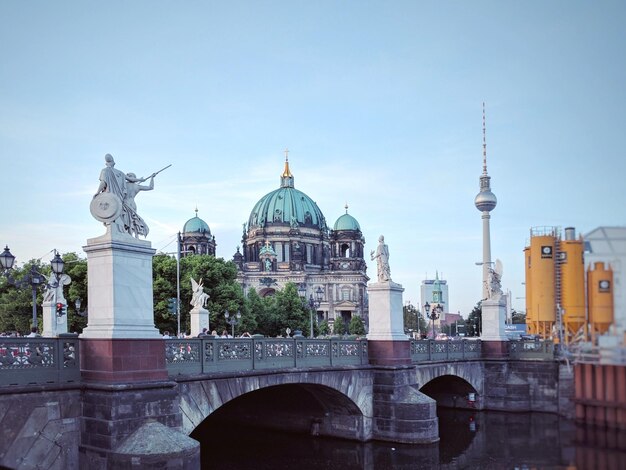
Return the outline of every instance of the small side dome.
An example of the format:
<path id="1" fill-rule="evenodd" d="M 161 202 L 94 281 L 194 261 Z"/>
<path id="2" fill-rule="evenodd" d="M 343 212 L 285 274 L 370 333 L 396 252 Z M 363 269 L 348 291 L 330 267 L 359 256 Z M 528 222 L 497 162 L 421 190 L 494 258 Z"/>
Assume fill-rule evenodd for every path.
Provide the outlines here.
<path id="1" fill-rule="evenodd" d="M 197 212 L 198 212 L 196 208 L 196 216 L 188 220 L 184 225 L 183 229 L 183 233 L 194 233 L 192 232 L 211 234 L 208 224 L 203 220 L 198 217 Z"/>
<path id="2" fill-rule="evenodd" d="M 347 209 L 348 211 L 348 205 L 346 204 L 345 208 L 347 212 L 338 218 L 334 225 L 333 230 L 337 231 L 344 230 L 361 230 L 358 222 L 355 218 L 348 214 Z"/>

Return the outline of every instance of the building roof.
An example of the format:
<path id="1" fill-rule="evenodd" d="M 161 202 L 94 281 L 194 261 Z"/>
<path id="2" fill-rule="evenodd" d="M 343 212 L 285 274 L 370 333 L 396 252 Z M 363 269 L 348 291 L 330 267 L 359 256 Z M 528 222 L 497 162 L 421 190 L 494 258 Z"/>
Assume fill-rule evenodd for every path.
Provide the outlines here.
<path id="1" fill-rule="evenodd" d="M 196 208 L 196 216 L 188 220 L 184 225 L 183 229 L 183 233 L 192 233 L 196 232 L 209 234 L 211 233 L 208 224 L 203 220 L 198 217 Z"/>
<path id="2" fill-rule="evenodd" d="M 284 170 L 280 177 L 281 187 L 263 196 L 255 205 L 250 214 L 248 222 L 248 228 L 266 228 L 275 225 L 289 226 L 294 229 L 301 226 L 315 228 L 322 230 L 327 230 L 325 218 L 316 203 L 308 195 L 294 188 L 294 179 L 289 169 L 288 161 L 286 161 Z"/>
<path id="3" fill-rule="evenodd" d="M 344 230 L 361 230 L 358 221 L 347 212 L 348 207 L 346 203 L 345 210 L 346 208 L 346 213 L 340 216 L 336 221 L 333 228 L 335 231 Z"/>

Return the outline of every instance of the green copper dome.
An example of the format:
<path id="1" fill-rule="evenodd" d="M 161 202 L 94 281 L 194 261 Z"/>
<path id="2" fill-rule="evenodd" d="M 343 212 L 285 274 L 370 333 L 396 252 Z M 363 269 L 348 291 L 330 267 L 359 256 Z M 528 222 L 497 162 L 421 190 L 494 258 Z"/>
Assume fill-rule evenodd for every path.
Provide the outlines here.
<path id="1" fill-rule="evenodd" d="M 333 228 L 335 231 L 346 230 L 361 230 L 358 221 L 353 217 L 347 213 L 339 217 L 335 223 Z"/>
<path id="2" fill-rule="evenodd" d="M 211 233 L 208 224 L 197 216 L 197 210 L 196 212 L 196 216 L 188 220 L 184 225 L 183 229 L 183 233 L 199 232 L 203 233 L 204 232 L 209 234 Z"/>
<path id="3" fill-rule="evenodd" d="M 266 227 L 274 225 L 287 225 L 292 228 L 305 227 L 323 230 L 327 229 L 325 218 L 317 205 L 309 196 L 294 188 L 294 179 L 289 169 L 288 161 L 286 161 L 284 171 L 281 177 L 281 187 L 265 195 L 256 203 L 251 212 L 248 222 L 248 228 Z"/>

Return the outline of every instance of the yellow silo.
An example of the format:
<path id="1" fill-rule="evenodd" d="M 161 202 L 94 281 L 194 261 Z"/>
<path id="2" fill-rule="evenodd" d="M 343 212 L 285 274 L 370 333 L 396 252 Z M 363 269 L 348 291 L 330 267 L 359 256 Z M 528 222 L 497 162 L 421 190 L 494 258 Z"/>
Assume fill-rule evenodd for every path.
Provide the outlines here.
<path id="1" fill-rule="evenodd" d="M 613 272 L 611 268 L 606 268 L 604 262 L 595 262 L 593 270 L 590 267 L 587 272 L 587 291 L 589 320 L 591 327 L 592 338 L 607 331 L 614 320 L 613 289 Z"/>
<path id="2" fill-rule="evenodd" d="M 561 271 L 561 306 L 563 310 L 563 323 L 564 339 L 567 344 L 585 326 L 585 289 L 584 285 L 585 275 L 583 253 L 583 242 L 582 237 L 576 239 L 575 234 L 575 230 L 572 226 L 565 228 L 565 239 L 560 242 L 559 266 Z"/>
<path id="3" fill-rule="evenodd" d="M 530 246 L 524 247 L 525 269 L 525 289 L 526 311 L 526 319 L 527 329 L 528 333 L 533 334 L 537 334 L 534 330 L 534 320 L 532 304 L 531 272 Z"/>
<path id="4" fill-rule="evenodd" d="M 556 305 L 555 300 L 555 267 L 556 245 L 556 232 L 554 228 L 533 228 L 531 231 L 530 254 L 530 288 L 532 292 L 532 327 L 530 324 L 528 330 L 547 339 L 552 336 L 554 323 L 556 319 L 555 310 Z"/>

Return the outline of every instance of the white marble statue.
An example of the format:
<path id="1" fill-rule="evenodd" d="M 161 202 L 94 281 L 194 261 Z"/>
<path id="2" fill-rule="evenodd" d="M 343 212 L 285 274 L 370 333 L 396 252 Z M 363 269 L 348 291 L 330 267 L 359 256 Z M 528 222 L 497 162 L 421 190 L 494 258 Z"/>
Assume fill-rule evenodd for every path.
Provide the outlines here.
<path id="1" fill-rule="evenodd" d="M 205 293 L 203 289 L 202 278 L 198 284 L 192 277 L 191 281 L 193 294 L 192 292 L 192 298 L 190 303 L 194 309 L 201 309 L 206 306 L 207 302 L 209 298 L 209 294 Z"/>
<path id="2" fill-rule="evenodd" d="M 48 279 L 45 292 L 43 298 L 43 302 L 62 303 L 67 306 L 67 302 L 64 296 L 63 287 L 71 283 L 71 277 L 63 272 L 57 279 L 57 274 L 51 273 Z"/>
<path id="3" fill-rule="evenodd" d="M 497 258 L 494 268 L 489 267 L 488 290 L 488 298 L 491 299 L 499 298 L 502 296 L 503 292 L 501 288 L 501 281 L 503 270 L 503 266 L 501 261 Z"/>
<path id="4" fill-rule="evenodd" d="M 172 165 L 170 165 L 154 173 L 147 178 L 137 178 L 134 173 L 125 174 L 121 171 L 115 168 L 115 160 L 108 153 L 105 157 L 105 167 L 100 174 L 100 183 L 91 203 L 90 209 L 93 216 L 107 226 L 115 227 L 118 231 L 139 237 L 139 235 L 147 236 L 149 229 L 146 223 L 138 214 L 134 199 L 139 191 L 152 190 L 154 186 L 154 177 L 159 173 Z M 138 184 L 147 180 L 150 179 L 150 185 L 144 186 Z"/>
<path id="5" fill-rule="evenodd" d="M 391 281 L 389 262 L 389 253 L 388 246 L 384 242 L 384 237 L 382 234 L 379 238 L 379 243 L 376 252 L 372 250 L 370 254 L 371 256 L 371 260 L 376 260 L 377 264 L 378 282 L 386 282 Z"/>

